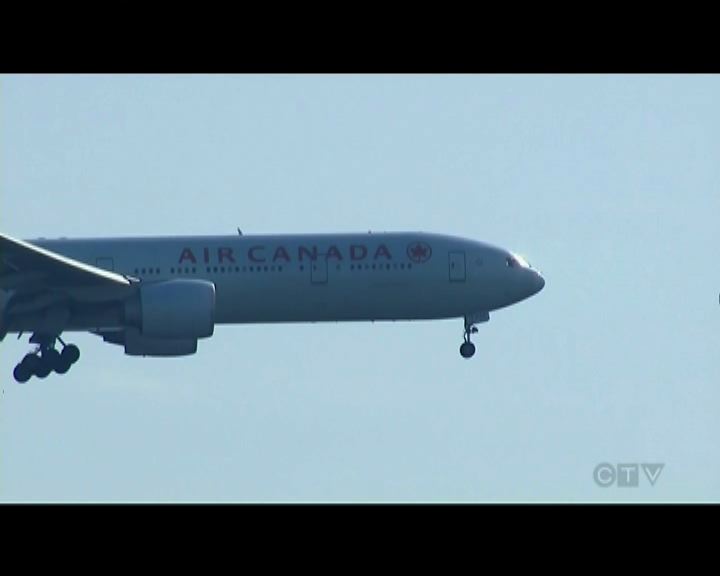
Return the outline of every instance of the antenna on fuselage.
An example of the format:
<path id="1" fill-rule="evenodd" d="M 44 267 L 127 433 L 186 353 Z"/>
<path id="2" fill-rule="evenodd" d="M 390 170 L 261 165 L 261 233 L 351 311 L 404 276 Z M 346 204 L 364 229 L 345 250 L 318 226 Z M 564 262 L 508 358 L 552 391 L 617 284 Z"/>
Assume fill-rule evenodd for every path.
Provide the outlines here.
<path id="1" fill-rule="evenodd" d="M 237 231 L 240 236 L 242 236 L 243 235 L 241 230 L 238 226 Z"/>

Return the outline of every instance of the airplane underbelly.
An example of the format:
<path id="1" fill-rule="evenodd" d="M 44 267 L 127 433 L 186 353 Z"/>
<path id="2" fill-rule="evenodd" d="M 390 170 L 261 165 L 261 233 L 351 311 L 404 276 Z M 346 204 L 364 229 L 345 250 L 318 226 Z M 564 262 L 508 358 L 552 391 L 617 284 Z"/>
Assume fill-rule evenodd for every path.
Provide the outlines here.
<path id="1" fill-rule="evenodd" d="M 248 286 L 238 287 L 234 290 L 223 290 L 220 285 L 217 290 L 216 323 L 302 322 L 356 320 L 388 320 L 450 318 L 463 315 L 465 311 L 460 301 L 446 293 L 443 286 L 421 286 L 408 281 L 383 280 L 364 283 L 330 282 L 315 285 L 309 284 L 295 284 L 258 286 L 254 289 Z"/>

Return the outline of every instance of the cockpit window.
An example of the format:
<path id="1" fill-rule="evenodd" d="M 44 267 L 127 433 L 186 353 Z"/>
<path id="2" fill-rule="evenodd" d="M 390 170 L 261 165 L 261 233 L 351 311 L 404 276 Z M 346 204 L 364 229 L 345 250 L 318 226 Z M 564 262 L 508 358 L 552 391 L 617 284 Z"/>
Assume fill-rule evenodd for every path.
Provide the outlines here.
<path id="1" fill-rule="evenodd" d="M 530 264 L 523 257 L 516 254 L 512 254 L 506 258 L 506 265 L 511 268 L 532 268 Z"/>

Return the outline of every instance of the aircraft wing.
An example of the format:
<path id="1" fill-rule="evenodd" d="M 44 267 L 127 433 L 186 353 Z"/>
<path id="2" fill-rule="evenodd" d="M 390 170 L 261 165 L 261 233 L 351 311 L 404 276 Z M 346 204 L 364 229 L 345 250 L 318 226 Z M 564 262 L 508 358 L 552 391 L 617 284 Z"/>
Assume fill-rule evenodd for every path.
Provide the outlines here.
<path id="1" fill-rule="evenodd" d="M 0 290 L 32 290 L 97 287 L 113 288 L 130 287 L 132 284 L 131 280 L 122 275 L 92 266 L 0 233 Z"/>

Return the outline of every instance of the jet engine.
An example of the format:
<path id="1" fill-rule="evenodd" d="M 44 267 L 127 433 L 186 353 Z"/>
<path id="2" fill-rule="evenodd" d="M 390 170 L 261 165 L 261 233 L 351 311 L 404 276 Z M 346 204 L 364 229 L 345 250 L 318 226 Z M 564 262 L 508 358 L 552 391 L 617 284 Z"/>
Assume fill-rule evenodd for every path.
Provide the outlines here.
<path id="1" fill-rule="evenodd" d="M 144 283 L 140 285 L 137 296 L 125 303 L 125 321 L 127 326 L 137 328 L 140 336 L 149 339 L 183 340 L 187 343 L 211 336 L 214 331 L 215 307 L 215 287 L 213 283 L 204 280 L 184 279 L 175 279 L 153 283 Z"/>

